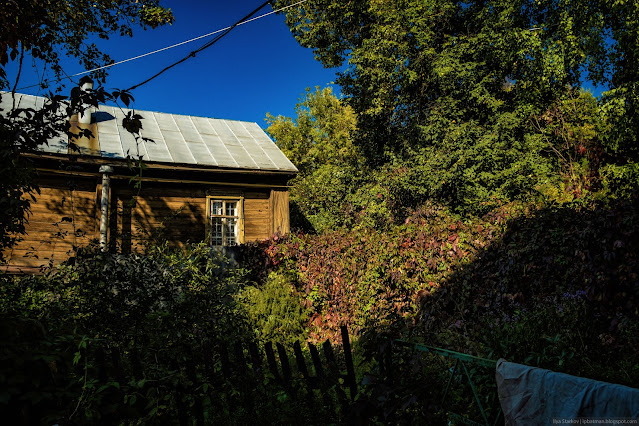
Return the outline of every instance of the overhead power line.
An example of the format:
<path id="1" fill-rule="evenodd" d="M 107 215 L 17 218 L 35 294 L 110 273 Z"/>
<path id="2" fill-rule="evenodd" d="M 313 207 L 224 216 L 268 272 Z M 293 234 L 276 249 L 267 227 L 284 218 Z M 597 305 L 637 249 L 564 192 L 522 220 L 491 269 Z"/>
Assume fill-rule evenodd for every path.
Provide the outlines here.
<path id="1" fill-rule="evenodd" d="M 251 18 L 250 17 L 269 3 L 271 0 L 267 1 L 249 15 L 234 24 L 194 38 L 187 40 L 149 52 L 116 62 L 89 70 L 76 73 L 66 77 L 53 80 L 44 80 L 39 83 L 19 88 L 16 90 L 21 90 L 52 83 L 56 83 L 66 79 L 70 80 L 74 77 L 89 74 L 93 72 L 113 67 L 122 64 L 133 61 L 165 51 L 194 42 L 198 40 L 222 33 L 222 34 L 190 54 L 186 58 L 193 56 L 216 42 L 234 28 L 266 17 L 296 6 L 309 0 L 301 0 L 295 3 L 267 13 Z M 168 69 L 186 60 L 185 58 L 166 68 Z M 137 87 L 145 83 L 145 81 L 133 87 Z M 164 72 L 166 69 L 160 72 Z"/>
<path id="2" fill-rule="evenodd" d="M 180 60 L 166 67 L 151 77 L 127 89 L 127 91 L 133 90 L 151 81 L 170 69 L 187 60 L 216 43 L 243 22 L 249 19 L 260 10 L 264 7 L 269 4 L 271 0 L 267 0 L 262 4 L 250 13 L 238 21 L 233 25 L 229 27 L 216 37 L 197 49 L 191 52 L 186 56 Z"/>

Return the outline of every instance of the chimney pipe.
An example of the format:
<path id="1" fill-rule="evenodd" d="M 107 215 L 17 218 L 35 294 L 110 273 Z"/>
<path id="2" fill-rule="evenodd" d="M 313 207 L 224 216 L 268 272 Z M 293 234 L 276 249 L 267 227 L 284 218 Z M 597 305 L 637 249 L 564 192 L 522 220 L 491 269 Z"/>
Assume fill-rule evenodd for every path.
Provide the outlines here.
<path id="1" fill-rule="evenodd" d="M 79 106 L 81 111 L 75 114 L 70 117 L 70 129 L 68 150 L 68 154 L 93 155 L 101 155 L 97 127 L 97 123 L 92 121 L 93 107 L 85 102 Z M 78 86 L 74 87 L 71 91 L 71 97 L 75 100 L 86 98 L 86 95 L 90 94 L 93 89 L 93 80 L 86 75 L 80 81 Z"/>
<path id="2" fill-rule="evenodd" d="M 79 113 L 78 118 L 78 122 L 81 124 L 90 124 L 91 122 L 92 112 L 93 108 L 85 104 L 83 111 Z M 93 90 L 93 85 L 94 83 L 92 79 L 86 76 L 80 80 L 80 88 L 82 92 L 89 92 Z"/>

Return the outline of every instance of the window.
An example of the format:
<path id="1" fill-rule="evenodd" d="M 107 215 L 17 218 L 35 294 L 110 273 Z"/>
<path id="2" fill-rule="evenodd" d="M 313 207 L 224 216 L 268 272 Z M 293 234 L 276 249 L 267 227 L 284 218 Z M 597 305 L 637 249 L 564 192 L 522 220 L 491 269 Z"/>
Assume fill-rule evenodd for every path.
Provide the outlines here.
<path id="1" fill-rule="evenodd" d="M 234 246 L 243 242 L 242 221 L 242 199 L 235 198 L 231 199 L 212 197 L 208 197 L 208 204 L 209 239 L 211 246 Z"/>

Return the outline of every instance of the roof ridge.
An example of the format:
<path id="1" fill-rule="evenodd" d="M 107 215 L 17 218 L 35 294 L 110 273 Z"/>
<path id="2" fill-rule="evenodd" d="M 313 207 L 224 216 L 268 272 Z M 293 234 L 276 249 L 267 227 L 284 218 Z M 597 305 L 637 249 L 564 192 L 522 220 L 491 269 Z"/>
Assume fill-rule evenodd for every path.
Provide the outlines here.
<path id="1" fill-rule="evenodd" d="M 162 111 L 158 111 L 149 109 L 141 109 L 124 107 L 124 108 L 117 105 L 99 104 L 98 109 L 101 107 L 108 107 L 119 108 L 123 110 L 133 110 L 138 112 L 160 113 L 181 116 L 202 118 L 218 120 L 227 121 L 231 121 L 243 123 L 254 123 L 260 125 L 256 122 L 252 121 L 224 118 L 213 117 L 201 115 L 185 114 Z M 16 92 L 16 95 L 23 96 L 32 97 L 38 99 L 47 99 L 47 96 L 42 96 Z M 0 91 L 0 94 L 10 94 L 13 92 L 4 91 Z"/>

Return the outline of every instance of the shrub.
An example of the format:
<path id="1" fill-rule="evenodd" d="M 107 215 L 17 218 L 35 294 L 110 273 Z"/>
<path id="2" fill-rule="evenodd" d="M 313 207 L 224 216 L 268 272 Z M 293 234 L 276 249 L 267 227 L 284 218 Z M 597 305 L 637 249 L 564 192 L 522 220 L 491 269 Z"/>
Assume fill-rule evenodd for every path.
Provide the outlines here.
<path id="1" fill-rule="evenodd" d="M 272 241 L 266 249 L 271 264 L 298 273 L 296 282 L 310 309 L 309 332 L 312 340 L 339 339 L 339 325 L 347 324 L 356 335 L 368 329 L 391 337 L 410 335 L 442 347 L 487 357 L 501 357 L 579 375 L 632 385 L 639 373 L 632 363 L 638 360 L 637 308 L 639 300 L 637 250 L 638 218 L 635 204 L 617 205 L 614 209 L 580 200 L 570 203 L 535 208 L 529 205 L 511 204 L 494 209 L 482 218 L 461 220 L 446 209 L 428 204 L 410 214 L 401 225 L 388 226 L 383 230 L 362 227 L 349 231 L 341 229 L 319 235 L 296 235 L 286 240 Z M 574 300 L 565 298 L 567 294 L 584 296 Z"/>
<path id="2" fill-rule="evenodd" d="M 50 415 L 53 422 L 73 418 L 74 422 L 94 422 L 117 423 L 127 420 L 176 421 L 174 399 L 163 400 L 163 392 L 174 392 L 180 381 L 174 366 L 200 363 L 206 347 L 221 341 L 242 341 L 253 337 L 245 319 L 238 308 L 234 296 L 246 283 L 246 271 L 229 265 L 219 254 L 200 244 L 181 250 L 158 246 L 145 255 L 115 255 L 89 249 L 67 263 L 48 272 L 45 276 L 14 279 L 3 275 L 0 301 L 6 321 L 33 322 L 41 325 L 43 336 L 32 345 L 24 332 L 16 338 L 3 334 L 4 364 L 0 376 L 5 384 L 14 383 L 26 374 L 29 365 L 67 372 L 56 379 L 56 383 L 30 393 L 11 392 L 2 399 L 2 411 L 18 407 L 25 398 L 29 404 L 30 421 L 39 422 L 46 420 L 40 415 Z M 143 378 L 140 368 L 132 382 L 99 383 L 97 354 L 101 350 L 124 355 L 135 373 L 136 364 L 146 366 Z M 53 413 L 46 407 L 51 394 L 61 395 Z M 51 361 L 41 366 L 31 361 L 17 365 L 18 359 L 34 359 Z M 122 396 L 134 402 L 123 404 Z M 150 387 L 143 387 L 146 381 L 155 383 Z"/>
<path id="3" fill-rule="evenodd" d="M 279 342 L 291 346 L 296 340 L 305 341 L 308 334 L 307 326 L 308 312 L 303 303 L 303 299 L 292 284 L 295 280 L 292 274 L 283 272 L 272 272 L 268 277 L 265 284 L 261 286 L 247 286 L 240 291 L 237 298 L 251 325 L 257 338 L 264 342 L 268 341 Z"/>

